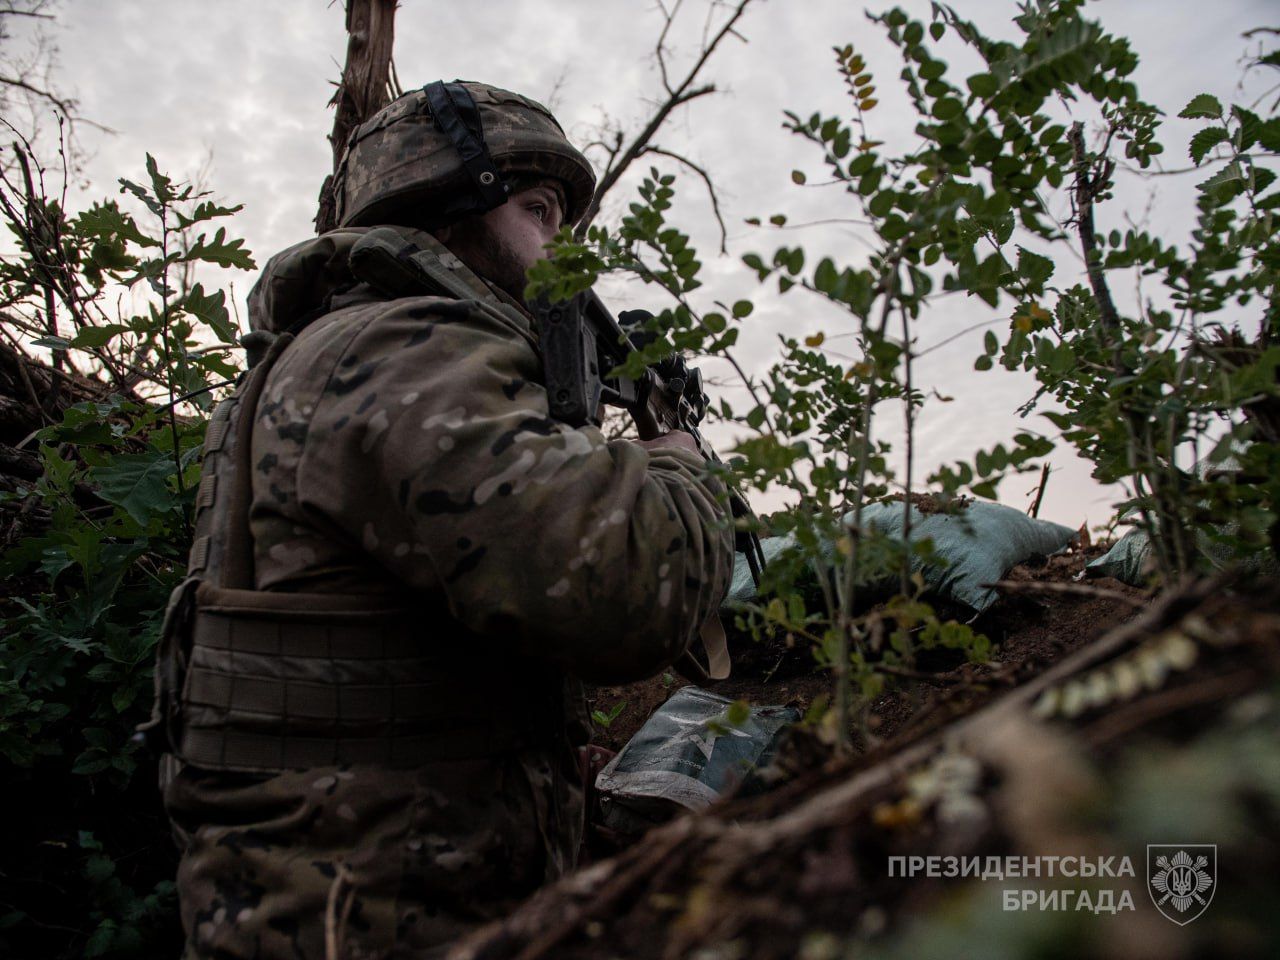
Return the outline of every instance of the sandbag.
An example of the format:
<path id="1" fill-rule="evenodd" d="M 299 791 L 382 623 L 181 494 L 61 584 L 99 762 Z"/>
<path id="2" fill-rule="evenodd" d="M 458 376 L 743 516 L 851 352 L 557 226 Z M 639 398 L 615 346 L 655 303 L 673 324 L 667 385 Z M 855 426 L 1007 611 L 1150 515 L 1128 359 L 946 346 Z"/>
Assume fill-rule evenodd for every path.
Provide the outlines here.
<path id="1" fill-rule="evenodd" d="M 1110 577 L 1130 585 L 1140 585 L 1144 577 L 1144 569 L 1150 554 L 1151 547 L 1149 537 L 1145 531 L 1135 528 L 1124 535 L 1104 554 L 1086 564 L 1086 574 L 1091 577 Z"/>
<path id="2" fill-rule="evenodd" d="M 1064 550 L 1076 536 L 1076 531 L 1063 525 L 1030 517 L 1018 510 L 992 502 L 974 501 L 956 513 L 924 513 L 912 505 L 910 540 L 913 544 L 930 537 L 941 563 L 925 565 L 918 557 L 912 559 L 912 569 L 920 571 L 932 593 L 966 605 L 981 613 L 998 599 L 998 592 L 981 584 L 998 581 L 1014 566 L 1036 556 L 1048 556 Z M 869 504 L 862 511 L 862 523 L 890 537 L 902 539 L 903 509 L 901 501 Z M 754 599 L 755 589 L 744 561 L 739 557 L 728 599 L 739 601 Z M 796 545 L 794 535 L 763 539 L 762 544 L 767 560 Z M 822 552 L 825 562 L 834 565 L 836 552 L 833 543 L 824 543 Z M 852 512 L 842 517 L 842 523 L 853 524 Z"/>
<path id="3" fill-rule="evenodd" d="M 1091 577 L 1111 577 L 1133 586 L 1144 586 L 1155 565 L 1148 531 L 1135 526 L 1118 540 L 1107 553 L 1086 565 L 1086 574 Z M 1233 521 L 1228 521 L 1216 527 L 1221 538 L 1212 537 L 1202 530 L 1196 533 L 1196 546 L 1201 555 L 1216 569 L 1236 567 L 1255 573 L 1274 575 L 1280 572 L 1280 566 L 1275 555 L 1268 551 L 1259 551 L 1247 556 L 1239 555 L 1230 543 L 1230 539 L 1238 535 L 1238 525 Z M 1241 441 L 1233 444 L 1235 452 L 1223 456 L 1209 456 L 1196 463 L 1191 469 L 1198 479 L 1228 482 L 1243 482 L 1237 478 L 1246 449 Z M 1130 510 L 1124 517 L 1131 521 L 1136 520 L 1136 510 Z"/>
<path id="4" fill-rule="evenodd" d="M 1086 572 L 1089 577 L 1111 577 L 1133 586 L 1144 586 L 1147 578 L 1154 568 L 1150 538 L 1145 530 L 1134 528 L 1121 537 L 1106 553 L 1087 564 Z M 1218 570 L 1233 566 L 1254 573 L 1273 575 L 1280 573 L 1280 567 L 1274 555 L 1260 551 L 1248 556 L 1239 556 L 1226 544 L 1213 540 L 1202 532 L 1196 535 L 1199 552 Z M 1225 524 L 1218 528 L 1225 536 L 1235 535 L 1237 527 L 1233 524 Z"/>

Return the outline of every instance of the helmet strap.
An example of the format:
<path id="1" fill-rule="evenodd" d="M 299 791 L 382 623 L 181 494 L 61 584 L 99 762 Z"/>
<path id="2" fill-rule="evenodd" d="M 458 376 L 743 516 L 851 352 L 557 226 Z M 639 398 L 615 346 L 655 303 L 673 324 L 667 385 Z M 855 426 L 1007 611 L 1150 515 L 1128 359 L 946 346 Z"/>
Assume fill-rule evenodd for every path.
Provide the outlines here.
<path id="1" fill-rule="evenodd" d="M 478 107 L 468 90 L 460 84 L 434 81 L 423 88 L 434 122 L 440 131 L 447 136 L 457 151 L 474 188 L 480 211 L 487 211 L 506 203 L 508 196 L 508 188 L 496 168 L 486 146 Z"/>

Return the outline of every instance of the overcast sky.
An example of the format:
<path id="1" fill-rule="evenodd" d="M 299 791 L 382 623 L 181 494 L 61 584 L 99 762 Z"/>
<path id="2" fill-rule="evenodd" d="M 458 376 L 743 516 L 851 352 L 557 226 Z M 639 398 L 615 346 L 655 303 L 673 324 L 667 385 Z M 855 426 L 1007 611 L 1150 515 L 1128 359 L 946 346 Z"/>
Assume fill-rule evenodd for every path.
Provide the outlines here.
<path id="1" fill-rule="evenodd" d="M 60 49 L 59 81 L 80 100 L 82 114 L 116 131 L 110 136 L 83 129 L 90 198 L 111 195 L 120 176 L 140 177 L 148 150 L 174 176 L 192 177 L 212 154 L 208 183 L 219 198 L 246 205 L 234 224 L 262 264 L 273 252 L 311 234 L 317 191 L 331 164 L 327 102 L 346 50 L 342 4 L 310 0 L 62 0 L 52 33 Z M 692 177 L 682 178 L 675 218 L 704 251 L 707 300 L 753 298 L 758 303 L 739 350 L 748 365 L 760 370 L 774 353 L 777 332 L 847 334 L 851 321 L 800 290 L 781 298 L 740 264 L 741 254 L 803 242 L 813 263 L 823 254 L 857 266 L 869 250 L 864 236 L 848 226 L 779 231 L 749 227 L 743 220 L 785 211 L 792 221 L 860 216 L 841 194 L 791 184 L 794 167 L 823 179 L 820 155 L 781 128 L 782 110 L 848 114 L 830 52 L 833 44 L 852 43 L 866 58 L 880 91 L 881 107 L 868 116 L 876 139 L 909 149 L 914 122 L 896 78 L 900 65 L 861 5 L 843 0 L 757 0 L 740 23 L 745 43 L 732 39 L 704 74 L 722 91 L 680 111 L 658 140 L 714 172 L 729 229 L 729 257 L 714 256 L 718 240 L 704 191 Z M 635 129 L 660 91 L 652 50 L 661 20 L 648 0 L 483 0 L 469 4 L 404 0 L 396 18 L 395 62 L 406 88 L 440 78 L 480 79 L 549 102 L 574 140 L 587 142 L 606 115 Z M 1261 92 L 1259 77 L 1240 90 L 1243 31 L 1277 20 L 1272 0 L 1101 0 L 1086 9 L 1112 32 L 1130 37 L 1142 60 L 1136 79 L 1145 97 L 1166 110 L 1166 167 L 1186 167 L 1185 143 L 1198 126 L 1175 115 L 1196 92 L 1248 103 Z M 916 364 L 916 381 L 955 400 L 929 403 L 920 423 L 916 482 L 939 463 L 967 457 L 1028 427 L 1053 434 L 1047 420 L 1019 421 L 1012 412 L 1035 391 L 1028 376 L 971 370 L 983 333 L 978 331 L 930 352 Z M 1125 214 L 1163 236 L 1182 241 L 1192 223 L 1195 177 L 1143 178 L 1121 174 L 1117 200 L 1099 211 L 1100 228 L 1125 227 Z M 1087 464 L 1060 450 L 1041 515 L 1073 525 L 1104 523 L 1117 496 L 1089 480 Z M 924 350 L 968 326 L 1011 312 L 952 297 L 941 299 L 919 324 L 917 349 Z M 698 47 L 706 7 L 702 0 L 687 0 L 672 36 L 674 74 L 681 76 Z M 1015 4 L 1006 0 L 956 0 L 958 11 L 997 35 L 1014 37 Z M 1025 507 L 1034 477 L 1006 480 L 1001 500 Z M 646 290 L 607 289 L 618 308 L 645 303 Z M 900 413 L 886 408 L 885 436 L 899 436 Z M 242 304 L 253 277 L 228 275 Z M 958 68 L 970 64 L 958 45 L 940 52 Z M 912 14 L 928 19 L 927 0 L 903 3 Z M 630 201 L 625 186 L 613 195 L 614 210 Z M 1133 278 L 1115 277 L 1118 291 L 1134 290 Z M 1077 278 L 1059 273 L 1064 287 Z"/>

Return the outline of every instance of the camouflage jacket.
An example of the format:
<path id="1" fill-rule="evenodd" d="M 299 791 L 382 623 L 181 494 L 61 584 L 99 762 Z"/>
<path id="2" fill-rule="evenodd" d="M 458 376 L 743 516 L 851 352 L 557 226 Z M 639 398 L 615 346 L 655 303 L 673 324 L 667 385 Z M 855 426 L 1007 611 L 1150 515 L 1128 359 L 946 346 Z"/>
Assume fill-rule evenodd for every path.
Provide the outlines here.
<path id="1" fill-rule="evenodd" d="M 325 915 L 337 926 L 345 957 L 427 956 L 571 867 L 580 835 L 581 801 L 571 752 L 586 730 L 577 678 L 621 682 L 653 674 L 679 657 L 727 591 L 734 556 L 718 481 L 706 477 L 699 457 L 678 449 L 654 451 L 550 420 L 535 330 L 529 314 L 471 273 L 428 235 L 402 231 L 475 293 L 469 300 L 433 295 L 391 298 L 352 275 L 348 254 L 363 230 L 345 229 L 297 245 L 274 258 L 249 298 L 254 328 L 273 333 L 305 326 L 269 372 L 253 429 L 251 528 L 258 590 L 407 596 L 421 612 L 423 644 L 449 643 L 473 652 L 476 677 L 501 676 L 528 691 L 529 745 L 497 758 L 430 763 L 409 770 L 353 765 L 258 775 L 177 768 L 164 796 L 184 851 L 178 878 L 188 957 L 323 958 Z"/>

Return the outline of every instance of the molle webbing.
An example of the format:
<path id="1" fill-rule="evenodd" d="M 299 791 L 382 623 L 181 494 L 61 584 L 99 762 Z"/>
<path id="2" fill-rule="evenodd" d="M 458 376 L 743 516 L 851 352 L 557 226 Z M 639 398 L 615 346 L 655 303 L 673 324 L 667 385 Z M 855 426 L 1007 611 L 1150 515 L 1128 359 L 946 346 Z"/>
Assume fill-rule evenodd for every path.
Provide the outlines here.
<path id="1" fill-rule="evenodd" d="M 410 766 L 429 761 L 485 756 L 514 748 L 519 719 L 503 715 L 501 704 L 518 702 L 518 691 L 493 689 L 502 677 L 489 678 L 482 692 L 473 663 L 467 673 L 461 656 L 424 655 L 433 648 L 418 622 L 401 609 L 379 608 L 375 601 L 358 608 L 359 598 L 218 589 L 205 585 L 197 591 L 190 657 L 186 671 L 179 753 L 190 764 L 211 769 L 270 770 L 351 763 Z"/>
<path id="2" fill-rule="evenodd" d="M 214 448 L 221 447 L 226 429 L 235 431 L 231 474 L 208 482 L 201 504 L 209 512 L 197 529 L 224 526 L 222 546 L 199 581 L 190 578 L 174 595 L 158 662 L 158 717 L 169 713 L 168 745 L 185 763 L 211 770 L 270 773 L 293 768 L 364 763 L 400 767 L 507 752 L 520 746 L 531 719 L 527 691 L 538 684 L 529 677 L 517 685 L 518 669 L 489 673 L 476 667 L 475 637 L 431 636 L 418 614 L 394 598 L 255 590 L 249 516 L 251 499 L 250 444 L 258 404 L 269 370 L 293 337 L 281 335 L 246 380 L 215 433 Z"/>

